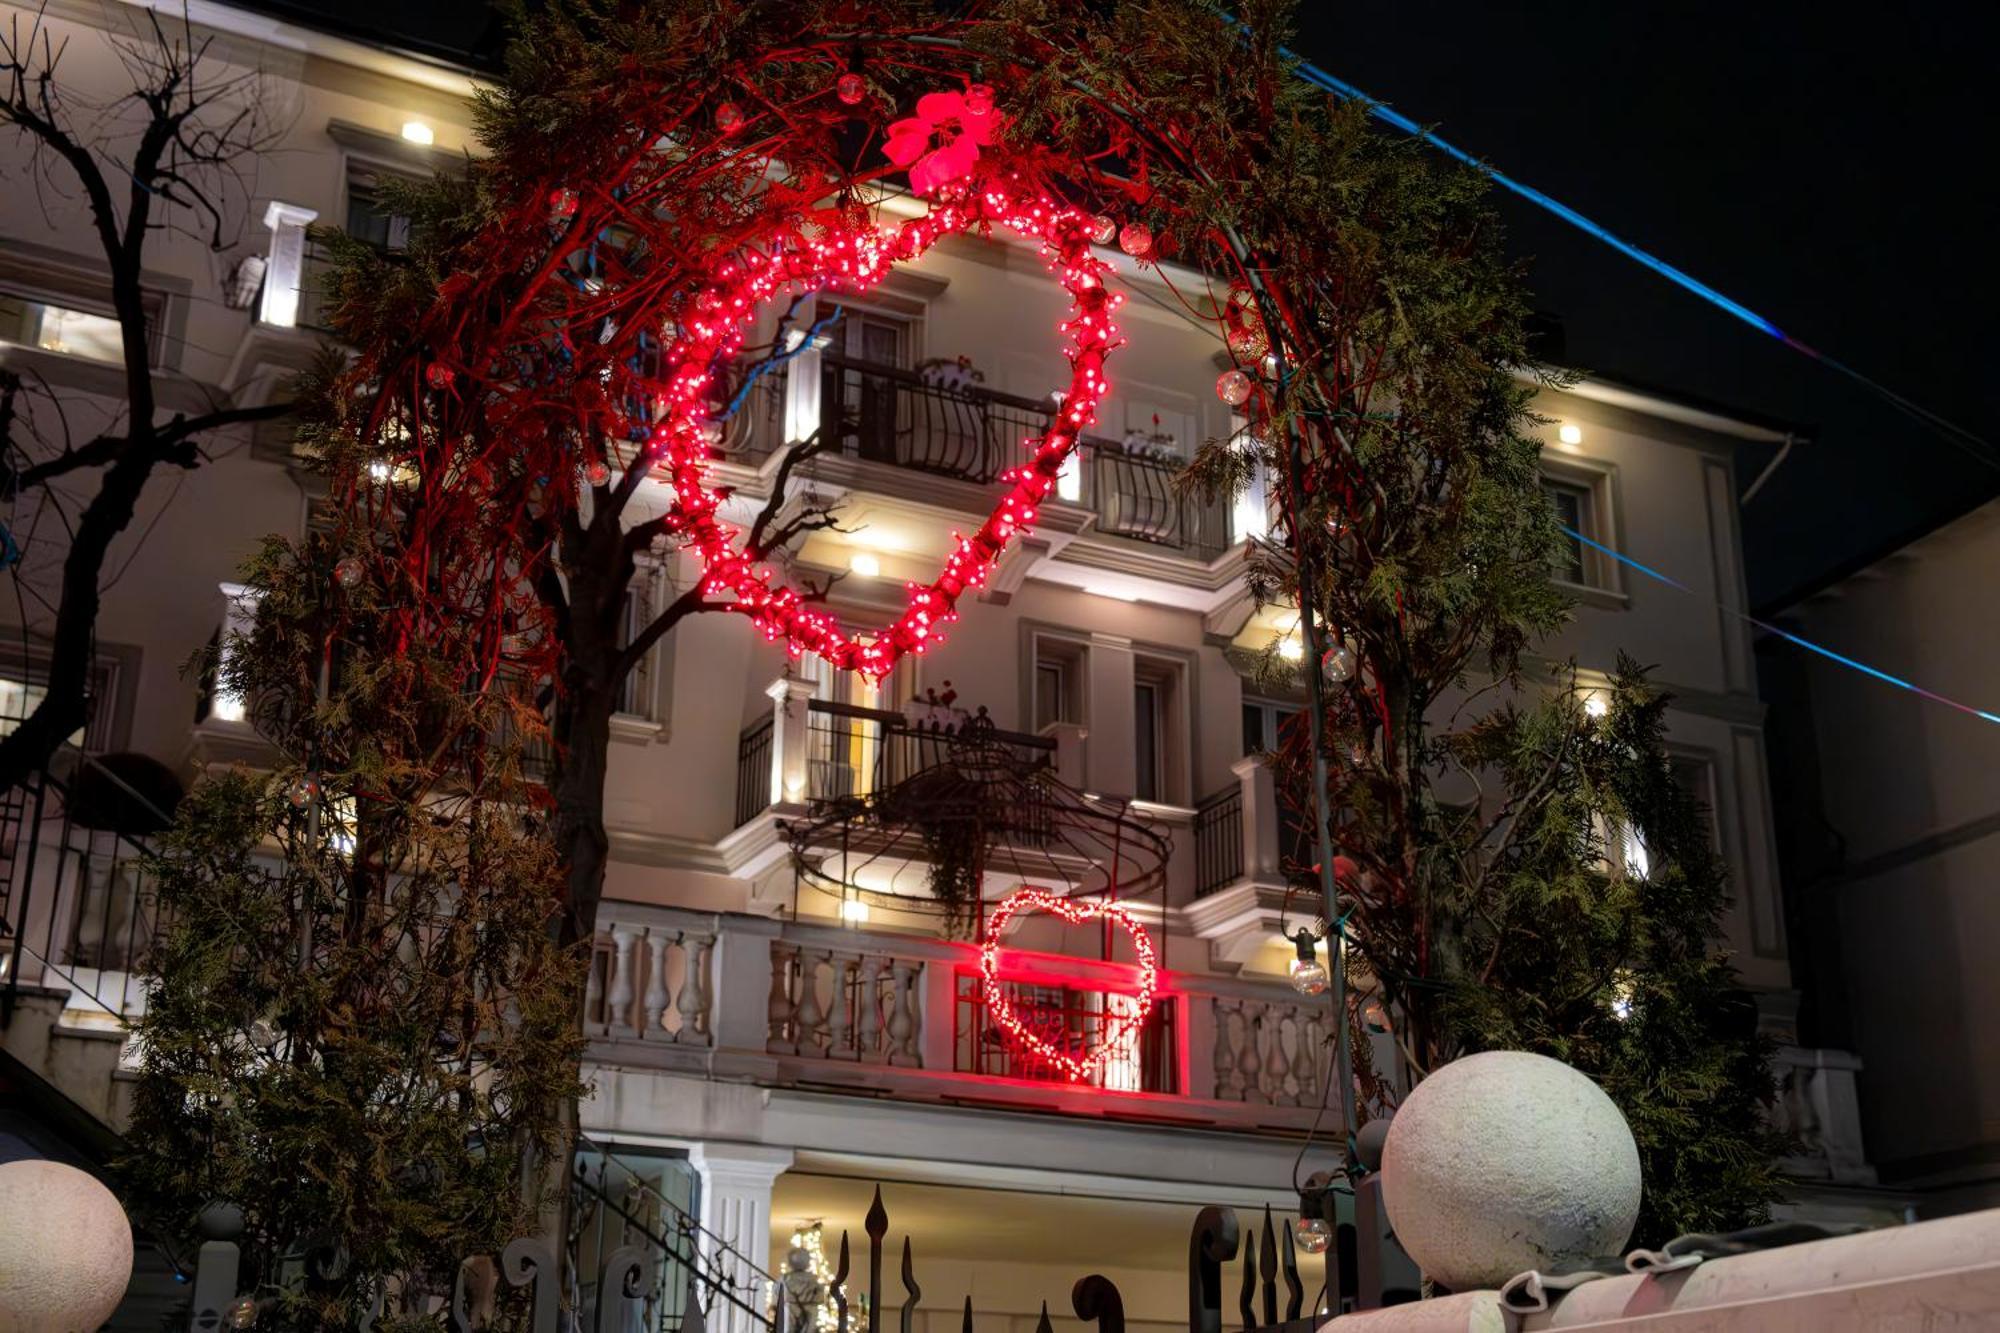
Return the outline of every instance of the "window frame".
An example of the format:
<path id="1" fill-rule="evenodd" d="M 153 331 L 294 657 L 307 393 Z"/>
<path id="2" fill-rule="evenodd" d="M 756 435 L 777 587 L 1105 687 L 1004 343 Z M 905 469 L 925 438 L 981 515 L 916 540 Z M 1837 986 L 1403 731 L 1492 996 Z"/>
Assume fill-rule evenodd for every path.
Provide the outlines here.
<path id="1" fill-rule="evenodd" d="M 1540 487 L 1546 499 L 1550 486 L 1579 492 L 1588 505 L 1577 530 L 1592 541 L 1612 550 L 1619 549 L 1619 524 L 1617 468 L 1609 462 L 1544 447 L 1540 460 Z M 1552 571 L 1553 581 L 1585 603 L 1611 609 L 1624 609 L 1628 604 L 1621 565 L 1604 552 L 1579 542 L 1583 582 L 1576 582 L 1565 576 L 1566 571 Z"/>
<path id="2" fill-rule="evenodd" d="M 1191 806 L 1195 764 L 1191 662 L 1185 656 L 1135 649 L 1133 656 L 1134 680 L 1134 799 L 1153 805 Z M 1154 694 L 1154 796 L 1143 796 L 1138 768 L 1140 720 L 1137 715 L 1137 699 L 1140 688 L 1150 688 Z"/>
<path id="3" fill-rule="evenodd" d="M 1039 735 L 1058 725 L 1088 726 L 1088 700 L 1087 679 L 1089 646 L 1087 642 L 1067 636 L 1036 631 L 1030 637 L 1030 668 L 1028 690 L 1029 730 Z M 1045 667 L 1054 670 L 1060 681 L 1060 708 L 1045 722 L 1042 707 L 1042 673 Z"/>
<path id="4" fill-rule="evenodd" d="M 666 736 L 670 716 L 674 634 L 670 629 L 641 658 L 621 687 L 621 696 L 611 718 L 613 736 L 646 743 Z M 619 640 L 622 649 L 636 631 L 661 612 L 674 594 L 673 580 L 666 562 L 640 556 L 627 589 Z"/>

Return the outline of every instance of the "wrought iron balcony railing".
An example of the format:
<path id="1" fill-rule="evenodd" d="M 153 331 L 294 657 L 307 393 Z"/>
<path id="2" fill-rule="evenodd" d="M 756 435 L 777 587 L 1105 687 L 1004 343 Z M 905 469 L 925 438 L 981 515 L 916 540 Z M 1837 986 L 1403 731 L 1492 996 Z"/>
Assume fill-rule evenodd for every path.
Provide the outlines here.
<path id="1" fill-rule="evenodd" d="M 1026 458 L 1022 441 L 1041 435 L 1051 423 L 1053 403 L 976 386 L 955 387 L 910 370 L 828 353 L 818 353 L 818 430 L 846 456 L 986 485 Z M 1211 559 L 1232 545 L 1227 508 L 1177 495 L 1172 484 L 1183 461 L 1157 449 L 1086 438 L 1077 473 L 1060 498 L 1096 512 L 1096 531 Z M 755 461 L 770 456 L 785 440 L 789 378 L 801 370 L 792 362 L 768 367 L 752 379 L 742 370 L 722 383 L 717 409 L 731 409 L 722 445 L 726 454 Z"/>

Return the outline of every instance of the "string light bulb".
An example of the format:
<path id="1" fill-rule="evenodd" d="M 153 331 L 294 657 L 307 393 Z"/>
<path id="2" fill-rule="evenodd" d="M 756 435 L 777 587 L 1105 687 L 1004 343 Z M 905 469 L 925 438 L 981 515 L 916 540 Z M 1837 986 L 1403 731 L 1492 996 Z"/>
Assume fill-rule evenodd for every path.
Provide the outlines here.
<path id="1" fill-rule="evenodd" d="M 1253 390 L 1253 384 L 1249 377 L 1240 370 L 1232 369 L 1221 373 L 1214 386 L 1218 397 L 1225 403 L 1231 406 L 1240 406 L 1249 399 Z"/>
<path id="2" fill-rule="evenodd" d="M 1290 969 L 1290 981 L 1294 989 L 1302 995 L 1315 996 L 1326 992 L 1330 981 L 1327 968 L 1318 960 L 1314 936 L 1309 929 L 1302 928 L 1291 938 L 1297 952 Z"/>
<path id="3" fill-rule="evenodd" d="M 850 71 L 840 75 L 836 82 L 836 96 L 841 103 L 851 106 L 858 105 L 865 99 L 867 91 L 865 79 L 858 73 Z"/>
<path id="4" fill-rule="evenodd" d="M 1317 1255 L 1325 1253 L 1330 1247 L 1332 1239 L 1332 1229 L 1323 1217 L 1301 1217 L 1296 1221 L 1295 1232 L 1298 1248 L 1304 1253 Z"/>
<path id="5" fill-rule="evenodd" d="M 1120 248 L 1127 254 L 1135 258 L 1143 258 L 1150 254 L 1154 245 L 1154 238 L 1150 227 L 1142 221 L 1134 221 L 1125 225 L 1120 231 L 1118 237 Z"/>

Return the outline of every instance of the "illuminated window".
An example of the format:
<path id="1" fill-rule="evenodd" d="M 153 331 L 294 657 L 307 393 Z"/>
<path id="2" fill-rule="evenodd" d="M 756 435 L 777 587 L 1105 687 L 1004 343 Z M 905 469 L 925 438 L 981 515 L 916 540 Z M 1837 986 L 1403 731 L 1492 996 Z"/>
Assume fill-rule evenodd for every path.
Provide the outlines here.
<path id="1" fill-rule="evenodd" d="M 115 318 L 8 293 L 0 293 L 0 340 L 69 356 L 115 364 L 123 361 L 121 326 Z"/>

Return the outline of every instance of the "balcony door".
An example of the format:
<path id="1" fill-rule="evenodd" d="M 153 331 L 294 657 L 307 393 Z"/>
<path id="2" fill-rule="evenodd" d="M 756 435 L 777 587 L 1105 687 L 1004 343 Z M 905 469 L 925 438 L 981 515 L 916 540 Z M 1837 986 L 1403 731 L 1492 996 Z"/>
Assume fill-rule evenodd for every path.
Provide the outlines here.
<path id="1" fill-rule="evenodd" d="M 843 432 L 853 440 L 853 451 L 865 459 L 894 464 L 902 461 L 898 444 L 906 431 L 898 373 L 910 370 L 913 340 L 909 321 L 874 311 L 847 308 L 834 339 L 841 356 L 839 395 Z"/>

